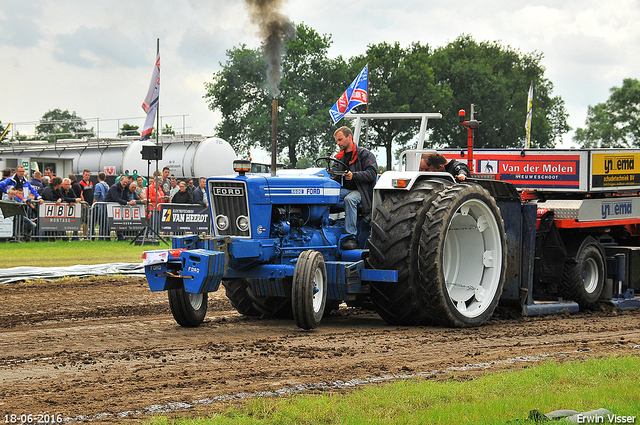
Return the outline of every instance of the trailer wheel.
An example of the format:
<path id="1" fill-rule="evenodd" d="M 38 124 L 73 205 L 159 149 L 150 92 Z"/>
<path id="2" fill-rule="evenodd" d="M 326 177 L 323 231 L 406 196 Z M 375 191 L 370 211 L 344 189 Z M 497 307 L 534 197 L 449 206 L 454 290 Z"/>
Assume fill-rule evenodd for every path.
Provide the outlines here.
<path id="1" fill-rule="evenodd" d="M 448 183 L 441 180 L 429 180 L 416 183 L 410 191 L 385 192 L 383 201 L 376 206 L 371 224 L 371 236 L 369 240 L 370 254 L 368 258 L 370 266 L 376 269 L 398 270 L 398 282 L 392 284 L 371 282 L 371 301 L 379 315 L 389 324 L 398 325 L 412 325 L 429 324 L 430 320 L 425 307 L 421 302 L 417 265 L 417 250 L 421 227 L 432 200 Z"/>
<path id="2" fill-rule="evenodd" d="M 207 293 L 197 294 L 187 293 L 183 287 L 168 290 L 168 298 L 171 311 L 174 318 L 179 325 L 185 327 L 197 327 L 203 322 L 207 311 L 208 297 Z"/>
<path id="3" fill-rule="evenodd" d="M 231 304 L 240 314 L 247 316 L 259 316 L 263 313 L 256 309 L 248 292 L 248 285 L 246 279 L 231 279 L 229 280 L 223 280 L 222 283 L 225 288 L 225 293 Z"/>
<path id="4" fill-rule="evenodd" d="M 472 184 L 460 184 L 443 190 L 437 198 L 433 200 L 421 230 L 419 245 L 419 260 L 420 280 L 423 290 L 423 302 L 427 305 L 434 322 L 441 325 L 459 327 L 477 326 L 483 324 L 492 314 L 497 305 L 502 292 L 506 270 L 506 239 L 503 221 L 496 203 L 489 193 L 480 186 Z"/>
<path id="5" fill-rule="evenodd" d="M 307 250 L 300 254 L 295 267 L 292 286 L 292 304 L 293 316 L 298 326 L 306 330 L 313 329 L 317 327 L 324 314 L 327 294 L 327 274 L 323 256 L 319 251 Z"/>
<path id="6" fill-rule="evenodd" d="M 560 292 L 563 296 L 578 303 L 581 308 L 586 308 L 594 304 L 599 298 L 603 289 L 605 280 L 605 275 L 604 260 L 600 250 L 593 244 L 586 244 L 576 257 L 576 262 L 567 262 L 565 265 L 561 282 L 559 286 Z"/>

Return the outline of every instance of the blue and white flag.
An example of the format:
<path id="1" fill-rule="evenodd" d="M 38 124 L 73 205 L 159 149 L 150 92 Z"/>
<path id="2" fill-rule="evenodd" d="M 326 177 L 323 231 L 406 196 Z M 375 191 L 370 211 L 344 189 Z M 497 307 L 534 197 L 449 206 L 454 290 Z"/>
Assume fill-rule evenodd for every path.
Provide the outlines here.
<path id="1" fill-rule="evenodd" d="M 347 113 L 356 106 L 368 102 L 368 64 L 367 64 L 330 110 L 330 114 L 334 124 L 338 122 Z"/>
<path id="2" fill-rule="evenodd" d="M 151 80 L 147 94 L 142 105 L 143 109 L 147 114 L 141 136 L 141 140 L 145 140 L 149 139 L 153 130 L 159 99 L 160 73 L 160 54 L 158 52 Z"/>

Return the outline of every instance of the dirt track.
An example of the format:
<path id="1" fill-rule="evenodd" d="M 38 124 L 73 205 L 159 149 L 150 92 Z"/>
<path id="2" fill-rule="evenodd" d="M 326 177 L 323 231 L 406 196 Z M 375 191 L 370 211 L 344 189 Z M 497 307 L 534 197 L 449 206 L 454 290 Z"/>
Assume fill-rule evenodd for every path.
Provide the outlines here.
<path id="1" fill-rule="evenodd" d="M 343 307 L 331 317 L 324 319 L 319 329 L 311 332 L 299 331 L 292 321 L 242 317 L 233 310 L 222 291 L 210 295 L 208 316 L 204 324 L 196 329 L 179 328 L 169 312 L 166 293 L 150 293 L 143 278 L 97 278 L 0 285 L 0 413 L 3 420 L 6 414 L 54 414 L 77 420 L 91 419 L 95 422 L 124 422 L 147 419 L 155 412 L 165 410 L 170 415 L 202 415 L 222 408 L 245 396 L 227 397 L 243 393 L 288 392 L 296 388 L 311 392 L 337 381 L 363 380 L 394 375 L 415 375 L 439 378 L 452 374 L 477 374 L 487 367 L 492 370 L 525 366 L 546 356 L 561 360 L 616 354 L 640 355 L 640 311 L 615 312 L 609 309 L 560 317 L 519 318 L 513 310 L 501 309 L 488 325 L 476 329 L 412 328 L 386 325 L 375 313 Z"/>

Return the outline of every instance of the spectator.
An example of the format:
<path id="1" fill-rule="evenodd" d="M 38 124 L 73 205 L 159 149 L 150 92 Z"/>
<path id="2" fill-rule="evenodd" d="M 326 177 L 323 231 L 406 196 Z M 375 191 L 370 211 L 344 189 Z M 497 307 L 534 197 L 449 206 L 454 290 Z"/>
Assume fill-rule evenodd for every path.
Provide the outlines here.
<path id="1" fill-rule="evenodd" d="M 28 182 L 24 176 L 25 171 L 23 166 L 18 166 L 14 175 L 5 179 L 0 182 L 0 190 L 5 193 L 6 193 L 9 187 L 13 187 L 17 190 L 23 190 L 26 197 L 30 194 L 34 194 L 35 198 L 42 203 L 41 196 L 33 186 Z"/>
<path id="2" fill-rule="evenodd" d="M 162 171 L 162 188 L 163 192 L 167 195 L 170 193 L 171 187 L 170 181 L 169 178 L 170 170 L 169 168 L 165 166 Z"/>
<path id="3" fill-rule="evenodd" d="M 45 167 L 44 175 L 47 177 L 49 177 L 49 180 L 53 179 L 55 177 L 52 171 L 51 167 Z"/>
<path id="4" fill-rule="evenodd" d="M 89 216 L 89 210 L 93 204 L 94 194 L 94 185 L 90 180 L 91 174 L 90 170 L 84 168 L 82 176 L 82 180 L 78 183 L 81 188 L 81 198 L 87 205 L 83 206 L 82 213 L 83 233 L 85 236 L 89 234 L 88 232 Z M 90 225 L 91 229 L 91 234 L 93 234 L 93 228 L 95 224 L 93 221 Z"/>
<path id="5" fill-rule="evenodd" d="M 74 192 L 76 194 L 76 198 L 80 198 L 81 200 L 82 194 L 82 189 L 78 182 L 76 177 L 75 174 L 69 174 L 69 179 L 71 183 L 71 188 Z M 64 178 L 63 180 L 63 188 L 64 186 Z"/>
<path id="6" fill-rule="evenodd" d="M 104 199 L 109 189 L 109 185 L 106 182 L 106 174 L 103 172 L 98 172 L 98 182 L 94 189 L 94 202 L 104 202 Z"/>
<path id="7" fill-rule="evenodd" d="M 169 196 L 171 200 L 173 197 L 179 190 L 178 182 L 175 176 L 171 174 L 171 178 L 170 183 L 171 187 L 169 192 Z"/>
<path id="8" fill-rule="evenodd" d="M 41 181 L 42 177 L 42 175 L 39 171 L 35 171 L 31 180 L 30 183 L 36 190 L 39 194 L 41 194 L 43 189 L 43 185 Z"/>
<path id="9" fill-rule="evenodd" d="M 142 199 L 138 193 L 138 189 L 136 181 L 132 183 L 130 183 L 128 187 L 130 192 L 130 199 L 134 201 L 134 205 L 145 204 L 146 204 L 146 199 Z"/>
<path id="10" fill-rule="evenodd" d="M 134 205 L 135 201 L 131 199 L 130 193 L 128 189 L 129 182 L 127 176 L 121 174 L 120 180 L 112 185 L 107 193 L 105 197 L 105 202 L 116 202 L 122 205 Z M 116 233 L 118 241 L 125 241 L 122 231 L 118 230 Z"/>
<path id="11" fill-rule="evenodd" d="M 105 196 L 104 202 L 116 202 L 122 205 L 133 205 L 135 201 L 131 200 L 130 192 L 127 189 L 129 184 L 127 176 L 121 175 L 119 181 L 111 186 Z"/>
<path id="12" fill-rule="evenodd" d="M 11 202 L 16 202 L 15 198 L 16 194 L 16 190 L 14 187 L 10 187 L 7 191 L 7 192 L 2 194 L 2 201 Z"/>
<path id="13" fill-rule="evenodd" d="M 7 168 L 2 170 L 2 180 L 3 180 L 11 176 L 11 170 Z"/>
<path id="14" fill-rule="evenodd" d="M 208 200 L 206 194 L 206 179 L 203 177 L 199 177 L 199 186 L 194 190 L 193 197 L 193 203 L 198 204 L 204 206 L 208 206 Z"/>
<path id="15" fill-rule="evenodd" d="M 191 192 L 187 188 L 187 184 L 183 181 L 181 181 L 178 186 L 179 189 L 171 199 L 171 203 L 182 204 L 193 204 L 193 198 Z"/>
<path id="16" fill-rule="evenodd" d="M 62 180 L 61 188 L 60 186 L 59 190 L 62 198 L 65 202 L 72 203 L 78 203 L 82 201 L 80 197 L 72 188 L 72 183 L 70 178 L 66 178 Z"/>
<path id="17" fill-rule="evenodd" d="M 161 203 L 165 203 L 168 200 L 163 191 L 161 187 L 162 177 L 156 176 L 150 183 L 148 190 L 149 195 L 149 199 L 150 209 L 159 211 Z"/>
<path id="18" fill-rule="evenodd" d="M 17 237 L 21 232 L 27 242 L 31 237 L 32 231 L 36 226 L 35 219 L 31 219 L 24 215 L 17 215 L 14 219 L 14 233 Z M 2 200 L 8 202 L 14 202 L 22 204 L 26 204 L 23 198 L 24 194 L 22 190 L 17 190 L 12 187 L 3 195 Z M 35 206 L 29 201 L 30 206 L 35 209 Z M 26 208 L 24 213 L 27 214 Z"/>
<path id="19" fill-rule="evenodd" d="M 140 198 L 142 200 L 146 202 L 147 197 L 145 184 L 144 179 L 142 176 L 138 176 L 136 180 L 136 188 L 135 192 Z"/>
<path id="20" fill-rule="evenodd" d="M 187 184 L 187 188 L 189 192 L 194 193 L 195 189 L 193 178 L 189 178 Z"/>
<path id="21" fill-rule="evenodd" d="M 50 177 L 46 176 L 44 176 L 41 181 L 42 183 L 43 190 L 50 182 Z"/>
<path id="22" fill-rule="evenodd" d="M 59 204 L 63 201 L 61 193 L 59 189 L 60 189 L 63 180 L 59 177 L 54 177 L 50 182 L 43 190 L 42 199 L 43 197 L 44 201 L 53 202 Z"/>
<path id="23" fill-rule="evenodd" d="M 99 236 L 104 237 L 108 236 L 108 225 L 105 205 L 101 204 L 99 205 L 93 206 L 94 216 L 99 226 Z M 94 202 L 104 202 L 107 193 L 109 189 L 109 186 L 106 182 L 106 174 L 103 172 L 98 172 L 98 182 L 95 186 L 94 191 Z"/>

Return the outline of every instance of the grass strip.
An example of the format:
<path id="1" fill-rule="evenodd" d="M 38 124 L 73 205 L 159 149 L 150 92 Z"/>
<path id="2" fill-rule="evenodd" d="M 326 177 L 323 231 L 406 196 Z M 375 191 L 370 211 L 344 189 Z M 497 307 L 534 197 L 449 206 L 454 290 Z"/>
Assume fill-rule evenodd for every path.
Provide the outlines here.
<path id="1" fill-rule="evenodd" d="M 640 357 L 626 356 L 563 362 L 552 360 L 525 369 L 487 373 L 477 378 L 468 378 L 452 375 L 446 381 L 424 380 L 409 380 L 368 387 L 347 393 L 312 395 L 296 395 L 289 398 L 270 398 L 252 399 L 240 408 L 235 408 L 209 418 L 193 419 L 158 417 L 146 422 L 151 425 L 268 424 L 456 424 L 491 425 L 500 424 L 534 424 L 527 419 L 530 411 L 536 409 L 544 413 L 566 409 L 583 412 L 604 407 L 619 416 L 636 416 L 635 423 L 640 423 L 640 393 L 637 386 L 640 381 Z"/>

